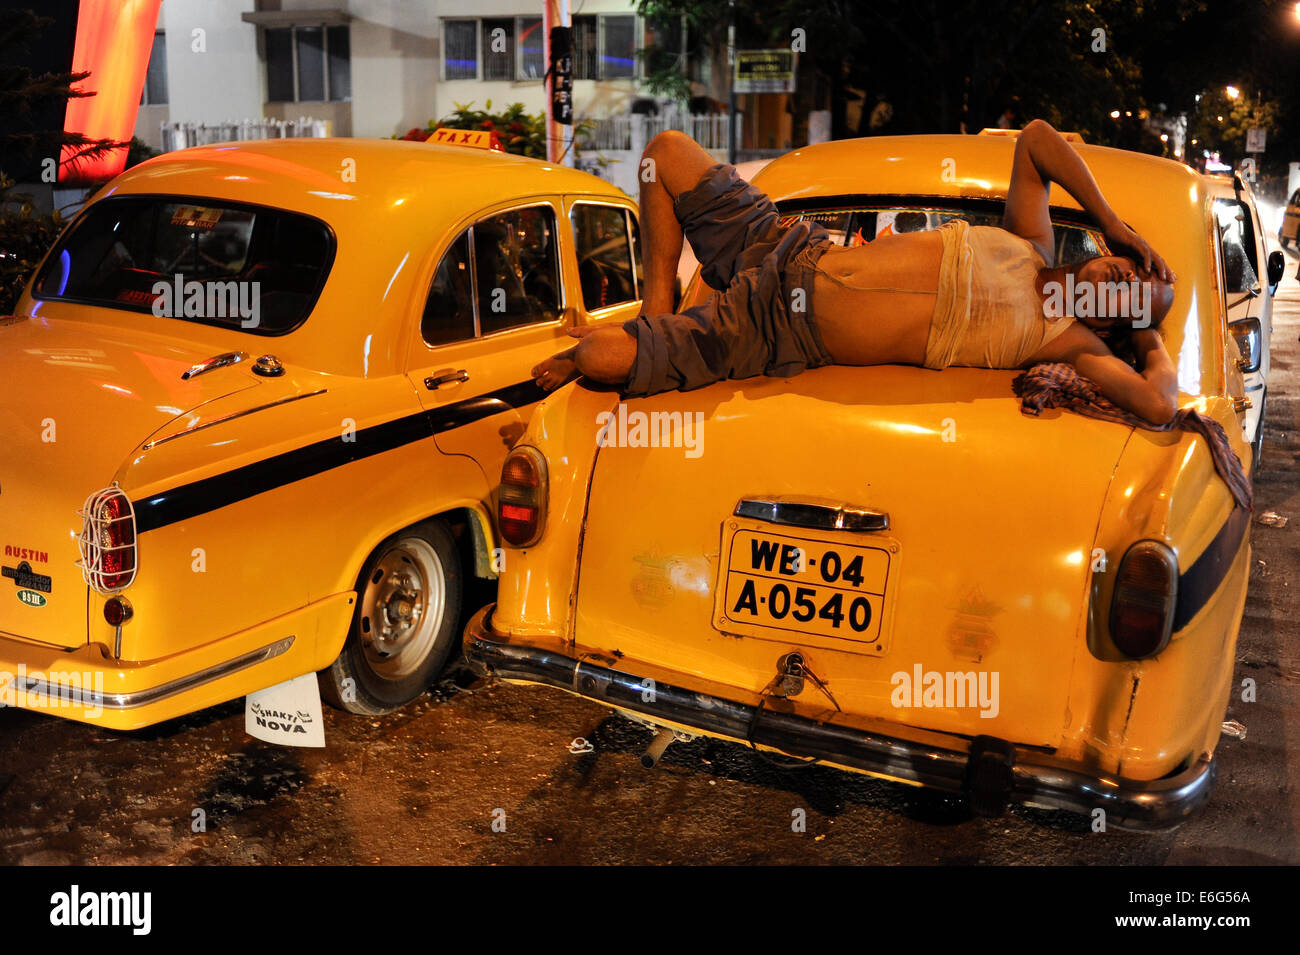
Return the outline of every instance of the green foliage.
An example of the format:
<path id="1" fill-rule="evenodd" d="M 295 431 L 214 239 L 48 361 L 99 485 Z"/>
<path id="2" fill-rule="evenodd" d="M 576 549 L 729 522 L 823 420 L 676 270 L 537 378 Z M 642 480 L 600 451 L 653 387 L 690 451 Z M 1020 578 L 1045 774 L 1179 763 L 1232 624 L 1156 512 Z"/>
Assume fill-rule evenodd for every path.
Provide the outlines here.
<path id="1" fill-rule="evenodd" d="M 65 147 L 73 149 L 71 155 L 61 160 L 62 167 L 75 166 L 79 160 L 95 158 L 127 144 L 111 140 L 89 138 L 81 134 L 41 125 L 41 117 L 56 113 L 62 117 L 62 105 L 69 99 L 90 96 L 94 93 L 72 89 L 91 74 L 65 72 L 36 74 L 28 67 L 16 64 L 24 50 L 53 20 L 37 16 L 32 10 L 0 10 L 0 69 L 0 116 L 4 116 L 4 134 L 0 136 L 0 172 L 21 176 L 25 167 L 44 157 L 60 157 Z"/>
<path id="2" fill-rule="evenodd" d="M 125 145 L 112 140 L 97 140 L 49 126 L 49 115 L 63 116 L 61 107 L 67 100 L 93 94 L 72 90 L 72 86 L 89 77 L 89 73 L 34 73 L 29 67 L 18 65 L 22 54 L 37 35 L 53 21 L 28 10 L 0 10 L 0 99 L 0 114 L 5 120 L 0 142 L 0 314 L 10 313 L 30 276 L 65 224 L 57 211 L 51 214 L 37 212 L 31 196 L 14 192 L 14 176 L 26 175 L 43 157 L 58 158 L 64 149 L 70 147 L 73 155 L 63 166 L 83 158 L 93 158 Z"/>
<path id="3" fill-rule="evenodd" d="M 130 168 L 160 154 L 158 150 L 153 149 L 150 145 L 137 137 L 133 137 L 129 144 L 125 168 Z"/>
<path id="4" fill-rule="evenodd" d="M 29 277 L 58 236 L 64 224 L 57 211 L 52 214 L 44 214 L 36 211 L 29 196 L 13 193 L 14 182 L 0 173 L 0 315 L 9 314 L 14 307 Z"/>
<path id="5" fill-rule="evenodd" d="M 1272 14 L 1269 0 L 1244 0 L 1217 8 L 1201 0 L 1017 0 L 871 0 L 735 0 L 734 11 L 728 0 L 637 0 L 637 11 L 653 25 L 687 22 L 686 56 L 709 50 L 720 57 L 726 49 L 727 26 L 734 18 L 739 48 L 787 48 L 800 39 L 799 82 L 792 107 L 796 114 L 830 106 L 835 138 L 873 133 L 976 132 L 1012 106 L 1018 125 L 1040 116 L 1059 128 L 1081 132 L 1089 142 L 1160 152 L 1163 144 L 1148 135 L 1137 117 L 1155 112 L 1161 99 L 1176 113 L 1213 71 L 1229 64 L 1237 71 L 1251 59 L 1239 53 Z M 654 30 L 642 54 L 651 92 L 681 100 L 690 95 L 680 50 L 657 45 L 662 32 Z M 875 130 L 866 122 L 877 102 L 888 104 L 893 121 Z M 1111 120 L 1112 110 L 1133 114 L 1132 123 Z M 1248 80 L 1233 72 L 1231 82 Z"/>
<path id="6" fill-rule="evenodd" d="M 1188 140 L 1198 139 L 1196 150 L 1220 151 L 1223 161 L 1233 164 L 1247 155 L 1245 151 L 1247 131 L 1253 127 L 1270 131 L 1270 137 L 1277 131 L 1280 111 L 1278 102 L 1264 98 L 1259 92 L 1242 87 L 1235 99 L 1228 96 L 1224 86 L 1203 93 L 1195 111 L 1189 118 Z"/>

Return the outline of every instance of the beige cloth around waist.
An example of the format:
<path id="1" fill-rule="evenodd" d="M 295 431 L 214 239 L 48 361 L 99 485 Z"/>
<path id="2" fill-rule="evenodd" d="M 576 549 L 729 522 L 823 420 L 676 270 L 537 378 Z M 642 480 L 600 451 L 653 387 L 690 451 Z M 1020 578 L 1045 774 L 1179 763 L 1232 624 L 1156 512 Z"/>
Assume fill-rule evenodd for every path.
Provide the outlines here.
<path id="1" fill-rule="evenodd" d="M 936 230 L 944 239 L 935 309 L 925 352 L 924 367 L 939 369 L 951 366 L 998 368 L 1019 368 L 1042 347 L 1065 331 L 1074 319 L 1047 319 L 1035 283 L 1038 271 L 1046 265 L 1030 242 L 999 227 L 972 226 L 964 220 L 954 218 Z"/>

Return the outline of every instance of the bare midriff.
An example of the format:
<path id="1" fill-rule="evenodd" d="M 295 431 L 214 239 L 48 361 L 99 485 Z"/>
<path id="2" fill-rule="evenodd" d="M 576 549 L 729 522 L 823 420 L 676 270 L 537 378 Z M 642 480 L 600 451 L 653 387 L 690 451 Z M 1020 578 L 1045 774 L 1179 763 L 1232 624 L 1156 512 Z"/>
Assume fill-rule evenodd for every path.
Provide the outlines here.
<path id="1" fill-rule="evenodd" d="M 923 364 L 935 304 L 944 242 L 937 232 L 919 232 L 881 238 L 854 248 L 833 247 L 821 255 L 815 275 L 811 309 L 825 347 L 837 364 L 866 365 L 889 363 Z"/>

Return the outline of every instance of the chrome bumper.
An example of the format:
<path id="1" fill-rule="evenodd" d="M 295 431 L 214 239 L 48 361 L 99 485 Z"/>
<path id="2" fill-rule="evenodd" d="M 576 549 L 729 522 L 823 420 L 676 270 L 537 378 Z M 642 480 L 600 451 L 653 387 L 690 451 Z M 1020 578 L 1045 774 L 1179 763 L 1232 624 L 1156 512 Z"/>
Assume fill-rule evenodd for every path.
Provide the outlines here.
<path id="1" fill-rule="evenodd" d="M 1103 808 L 1107 827 L 1141 830 L 1163 829 L 1184 822 L 1208 800 L 1216 771 L 1214 759 L 1204 755 L 1175 777 L 1146 781 L 1095 775 L 1033 761 L 1040 754 L 988 737 L 978 737 L 967 751 L 940 748 L 764 709 L 758 719 L 753 706 L 657 682 L 649 694 L 646 678 L 542 649 L 513 645 L 490 629 L 491 605 L 475 614 L 465 632 L 465 655 L 478 674 L 553 686 L 647 718 L 696 728 L 704 733 L 745 740 L 800 758 L 815 758 L 841 766 L 968 796 L 977 810 L 991 815 L 1010 802 L 1089 814 Z"/>

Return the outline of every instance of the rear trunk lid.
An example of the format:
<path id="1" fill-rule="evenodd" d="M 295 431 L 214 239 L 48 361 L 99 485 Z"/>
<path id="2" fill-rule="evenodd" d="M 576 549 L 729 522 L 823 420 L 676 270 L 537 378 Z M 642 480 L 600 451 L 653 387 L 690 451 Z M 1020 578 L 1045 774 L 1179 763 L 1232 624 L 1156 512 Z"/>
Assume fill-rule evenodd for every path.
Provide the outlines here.
<path id="1" fill-rule="evenodd" d="M 826 690 L 809 683 L 797 701 L 858 716 L 964 735 L 993 734 L 1031 745 L 1052 746 L 1060 736 L 1073 657 L 1081 651 L 1093 544 L 1107 486 L 1132 429 L 1065 413 L 1025 417 L 1011 391 L 1012 372 L 957 368 L 943 372 L 884 365 L 872 368 L 827 367 L 788 380 L 758 379 L 627 402 L 609 422 L 594 472 L 583 540 L 575 628 L 576 643 L 756 694 L 771 688 L 784 655 L 798 652 Z M 887 514 L 889 529 L 860 532 L 813 527 L 843 506 L 847 515 Z M 795 524 L 771 523 L 773 501 Z"/>
<path id="2" fill-rule="evenodd" d="M 110 485 L 133 450 L 169 421 L 213 399 L 252 386 L 256 382 L 236 369 L 221 369 L 184 381 L 181 376 L 190 366 L 213 355 L 213 349 L 166 336 L 122 331 L 103 324 L 62 319 L 55 321 L 28 318 L 0 328 L 0 369 L 5 387 L 0 402 L 0 433 L 5 437 L 0 455 L 0 585 L 0 632 L 49 645 L 72 647 L 86 643 L 87 588 L 76 565 L 81 520 L 77 514 L 89 494 Z"/>

